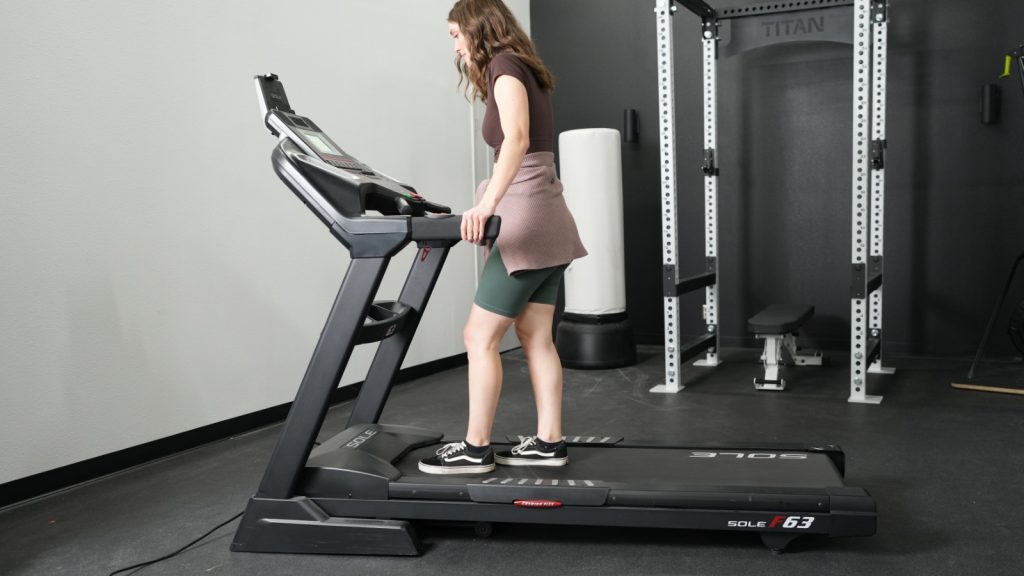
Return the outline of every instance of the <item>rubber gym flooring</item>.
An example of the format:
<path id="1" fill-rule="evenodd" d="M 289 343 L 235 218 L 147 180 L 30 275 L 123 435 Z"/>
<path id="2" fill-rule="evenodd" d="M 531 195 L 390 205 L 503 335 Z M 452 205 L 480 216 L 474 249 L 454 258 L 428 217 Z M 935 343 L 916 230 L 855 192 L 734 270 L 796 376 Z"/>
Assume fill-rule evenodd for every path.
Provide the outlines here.
<path id="1" fill-rule="evenodd" d="M 796 540 L 784 555 L 772 556 L 753 533 L 499 525 L 490 539 L 479 539 L 468 526 L 418 526 L 427 551 L 417 558 L 263 555 L 230 553 L 234 522 L 186 553 L 137 572 L 142 575 L 410 575 L 495 574 L 796 575 L 895 574 L 908 575 L 1019 574 L 1024 561 L 1020 532 L 1024 514 L 1020 485 L 1024 477 L 1024 397 L 951 390 L 949 383 L 964 376 L 968 361 L 893 359 L 897 375 L 872 377 L 886 400 L 878 406 L 848 404 L 847 365 L 841 354 L 833 353 L 825 367 L 788 368 L 788 389 L 782 393 L 756 392 L 750 380 L 761 370 L 755 350 L 727 350 L 718 369 L 686 368 L 685 391 L 676 395 L 649 394 L 663 369 L 660 348 L 642 348 L 639 366 L 600 372 L 565 371 L 565 433 L 666 441 L 826 442 L 840 444 L 847 454 L 847 483 L 868 489 L 878 503 L 879 533 L 869 538 Z M 273 426 L 209 445 L 0 512 L 0 575 L 98 575 L 170 552 L 241 511 L 257 485 L 280 428 Z M 458 436 L 465 430 L 465 367 L 396 387 L 381 422 L 436 428 Z M 519 350 L 505 354 L 505 385 L 494 437 L 531 432 L 534 416 L 524 358 Z M 344 404 L 332 408 L 322 435 L 326 437 L 343 428 L 349 407 Z M 1002 372 L 1024 384 L 1024 365 Z"/>

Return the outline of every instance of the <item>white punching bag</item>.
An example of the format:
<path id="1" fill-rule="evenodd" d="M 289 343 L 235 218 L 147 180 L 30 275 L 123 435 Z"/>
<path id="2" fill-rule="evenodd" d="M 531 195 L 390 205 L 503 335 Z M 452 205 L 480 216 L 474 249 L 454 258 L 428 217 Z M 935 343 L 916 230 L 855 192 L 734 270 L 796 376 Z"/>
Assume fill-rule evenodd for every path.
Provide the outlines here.
<path id="1" fill-rule="evenodd" d="M 559 137 L 560 177 L 564 187 L 564 197 L 573 215 L 588 256 L 573 262 L 565 272 L 565 310 L 558 328 L 556 342 L 563 365 L 575 368 L 609 368 L 630 365 L 636 362 L 635 346 L 626 313 L 622 181 L 620 133 L 612 129 L 583 129 L 563 132 Z"/>

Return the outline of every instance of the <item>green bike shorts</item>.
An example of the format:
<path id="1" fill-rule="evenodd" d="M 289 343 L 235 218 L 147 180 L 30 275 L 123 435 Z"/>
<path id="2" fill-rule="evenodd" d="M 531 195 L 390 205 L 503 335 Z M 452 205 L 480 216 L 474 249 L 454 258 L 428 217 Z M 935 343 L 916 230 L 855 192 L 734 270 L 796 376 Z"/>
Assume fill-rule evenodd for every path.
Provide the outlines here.
<path id="1" fill-rule="evenodd" d="M 535 270 L 522 271 L 510 276 L 504 264 L 496 244 L 492 249 L 482 272 L 474 300 L 475 304 L 488 311 L 510 318 L 517 318 L 528 302 L 556 305 L 560 285 L 567 265 L 563 265 Z"/>

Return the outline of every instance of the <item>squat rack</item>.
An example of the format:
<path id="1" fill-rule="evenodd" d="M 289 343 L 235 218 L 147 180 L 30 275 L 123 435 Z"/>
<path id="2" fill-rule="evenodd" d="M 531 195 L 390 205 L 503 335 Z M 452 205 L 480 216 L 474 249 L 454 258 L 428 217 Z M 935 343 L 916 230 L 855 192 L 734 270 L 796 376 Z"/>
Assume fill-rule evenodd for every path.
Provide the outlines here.
<path id="1" fill-rule="evenodd" d="M 717 60 L 768 45 L 800 41 L 825 41 L 852 44 L 854 60 L 853 103 L 851 291 L 850 402 L 880 404 L 882 396 L 867 394 L 867 373 L 894 373 L 882 365 L 882 336 L 885 131 L 887 27 L 889 18 L 888 0 L 790 0 L 716 10 L 703 0 L 656 0 L 662 197 L 664 322 L 665 326 L 665 383 L 652 388 L 651 392 L 676 393 L 683 389 L 679 379 L 682 363 L 704 354 L 696 366 L 716 366 L 720 363 L 718 229 Z M 704 128 L 703 151 L 705 234 L 705 267 L 700 274 L 680 279 L 678 269 L 674 63 L 672 18 L 680 4 L 702 19 Z M 707 332 L 690 342 L 680 343 L 679 296 L 705 288 L 704 319 Z"/>

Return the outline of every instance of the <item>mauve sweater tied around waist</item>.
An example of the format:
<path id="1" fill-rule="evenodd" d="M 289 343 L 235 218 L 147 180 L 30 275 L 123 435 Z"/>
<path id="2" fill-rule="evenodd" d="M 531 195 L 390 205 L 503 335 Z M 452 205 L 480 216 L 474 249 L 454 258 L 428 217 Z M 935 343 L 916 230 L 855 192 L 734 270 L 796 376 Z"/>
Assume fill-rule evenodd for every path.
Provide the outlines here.
<path id="1" fill-rule="evenodd" d="M 520 271 L 533 270 L 568 264 L 573 260 L 586 256 L 587 252 L 582 243 L 574 220 L 564 200 L 562 183 L 557 178 L 553 152 L 535 152 L 526 155 L 516 175 L 506 193 L 499 202 L 495 214 L 502 218 L 500 233 L 496 241 L 503 261 L 510 275 Z M 485 179 L 476 190 L 476 201 L 480 200 L 489 182 Z"/>

